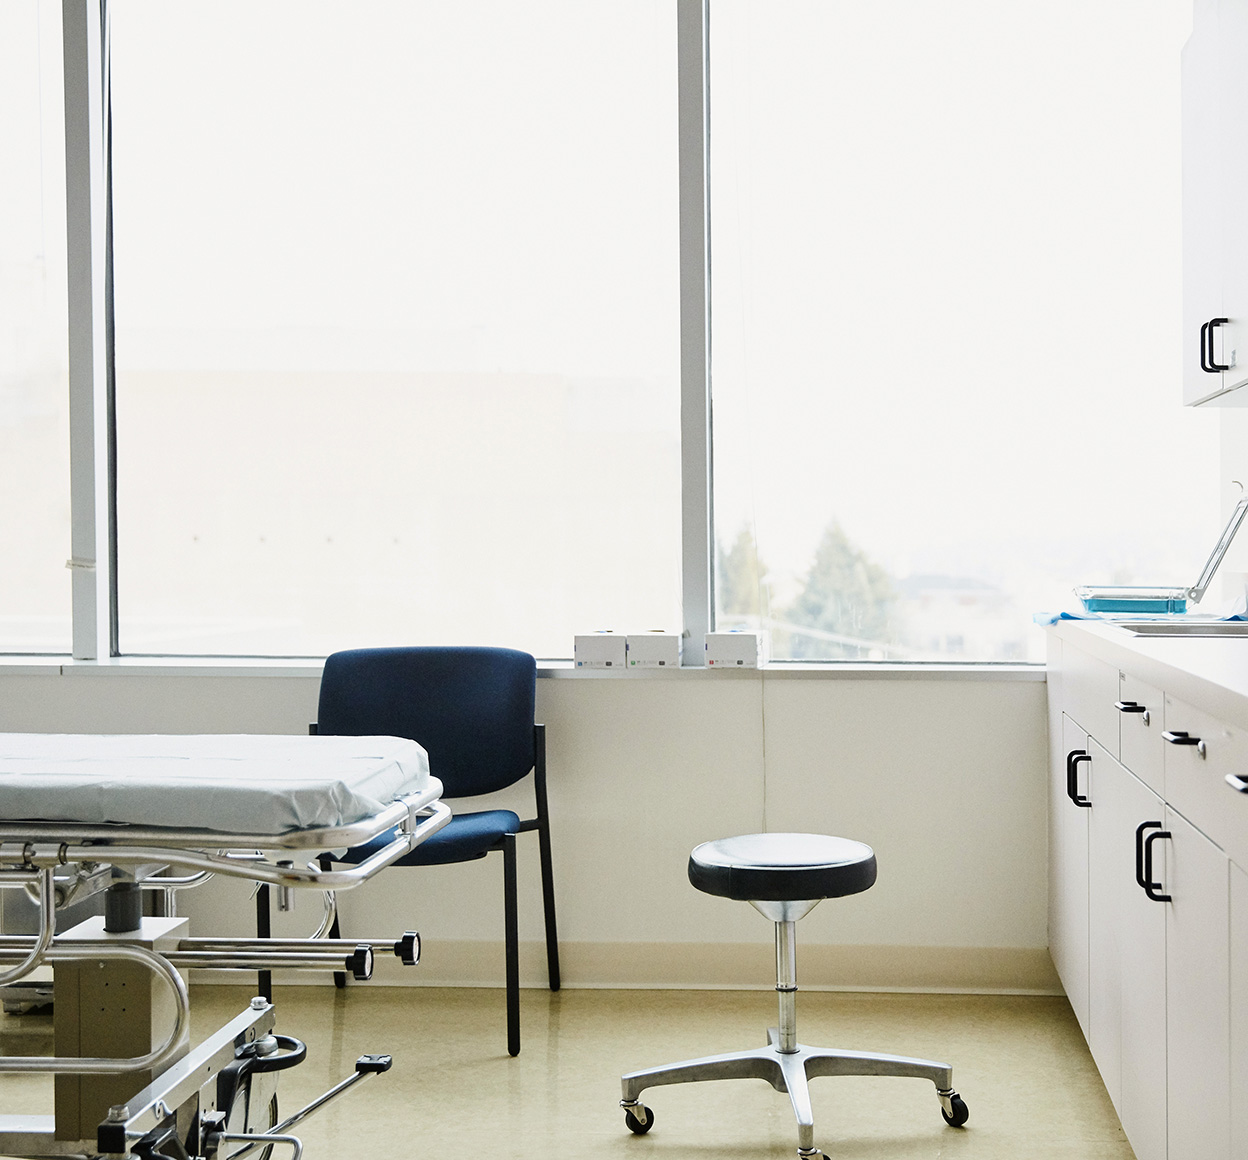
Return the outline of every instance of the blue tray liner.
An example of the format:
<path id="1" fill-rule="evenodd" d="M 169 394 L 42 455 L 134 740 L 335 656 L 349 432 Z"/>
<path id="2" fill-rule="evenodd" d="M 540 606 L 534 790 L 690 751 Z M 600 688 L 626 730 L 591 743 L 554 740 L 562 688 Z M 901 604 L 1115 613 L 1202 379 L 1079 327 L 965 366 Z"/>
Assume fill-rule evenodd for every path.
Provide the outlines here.
<path id="1" fill-rule="evenodd" d="M 1064 611 L 1055 613 L 1049 612 L 1034 613 L 1032 619 L 1037 625 L 1046 626 L 1052 625 L 1061 620 L 1100 620 L 1109 623 L 1116 623 L 1124 618 L 1123 613 L 1118 612 L 1111 616 L 1098 612 L 1074 612 Z M 1154 619 L 1162 623 L 1171 617 L 1164 614 L 1133 612 L 1129 618 L 1143 620 Z M 1248 620 L 1248 614 L 1236 614 L 1216 619 L 1227 622 Z"/>

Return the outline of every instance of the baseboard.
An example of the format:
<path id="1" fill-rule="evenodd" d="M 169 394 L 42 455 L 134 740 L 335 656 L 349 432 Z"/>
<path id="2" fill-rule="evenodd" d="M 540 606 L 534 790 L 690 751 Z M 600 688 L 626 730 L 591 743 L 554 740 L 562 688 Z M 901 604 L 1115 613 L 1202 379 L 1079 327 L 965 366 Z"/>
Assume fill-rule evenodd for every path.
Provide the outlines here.
<path id="1" fill-rule="evenodd" d="M 1012 948 L 804 945 L 798 944 L 798 982 L 803 989 L 896 992 L 983 993 L 1056 995 L 1064 993 L 1047 948 Z M 774 978 L 774 951 L 770 943 L 603 943 L 565 942 L 560 945 L 562 984 L 569 988 L 668 989 L 755 989 Z M 423 945 L 420 965 L 406 969 L 390 956 L 378 956 L 373 983 L 385 985 L 499 987 L 503 982 L 503 947 L 500 941 L 428 941 Z M 521 943 L 521 985 L 528 987 L 546 986 L 545 943 Z M 278 971 L 277 982 L 314 984 L 327 981 L 323 975 Z M 195 981 L 240 982 L 240 975 L 232 972 L 196 972 Z"/>

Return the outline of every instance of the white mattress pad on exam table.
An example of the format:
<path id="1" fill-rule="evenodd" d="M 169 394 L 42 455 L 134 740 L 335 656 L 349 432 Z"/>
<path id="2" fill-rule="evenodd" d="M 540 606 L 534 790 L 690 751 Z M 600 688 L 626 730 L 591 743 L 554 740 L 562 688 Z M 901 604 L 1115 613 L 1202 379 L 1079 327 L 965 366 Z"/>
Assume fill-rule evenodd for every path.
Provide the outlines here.
<path id="1" fill-rule="evenodd" d="M 76 735 L 0 733 L 0 818 L 4 821 L 107 823 L 261 835 L 352 824 L 377 813 L 401 796 L 422 791 L 430 781 L 427 753 L 414 741 L 392 737 L 221 735 Z"/>

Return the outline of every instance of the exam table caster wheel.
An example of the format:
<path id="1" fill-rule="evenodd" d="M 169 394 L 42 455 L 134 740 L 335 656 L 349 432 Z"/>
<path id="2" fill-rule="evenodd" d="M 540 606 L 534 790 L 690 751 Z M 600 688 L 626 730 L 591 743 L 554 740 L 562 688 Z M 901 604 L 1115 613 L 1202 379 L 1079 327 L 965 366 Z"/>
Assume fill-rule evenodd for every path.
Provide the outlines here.
<path id="1" fill-rule="evenodd" d="M 654 1113 L 647 1107 L 639 1103 L 629 1105 L 621 1104 L 624 1108 L 626 1125 L 632 1134 L 643 1135 L 650 1130 L 654 1122 Z"/>
<path id="2" fill-rule="evenodd" d="M 945 1099 L 942 1095 L 942 1115 L 947 1124 L 953 1127 L 963 1127 L 969 1118 L 969 1111 L 967 1105 L 955 1091 L 948 1096 L 949 1110 L 944 1107 Z"/>

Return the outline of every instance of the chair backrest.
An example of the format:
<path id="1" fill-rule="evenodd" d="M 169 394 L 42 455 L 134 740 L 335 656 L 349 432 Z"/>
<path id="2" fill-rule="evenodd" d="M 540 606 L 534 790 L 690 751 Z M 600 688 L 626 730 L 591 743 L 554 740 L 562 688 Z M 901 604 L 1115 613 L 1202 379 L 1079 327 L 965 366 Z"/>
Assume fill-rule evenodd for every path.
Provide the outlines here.
<path id="1" fill-rule="evenodd" d="M 502 789 L 521 779 L 533 768 L 536 664 L 532 655 L 515 650 L 485 647 L 400 647 L 348 650 L 332 654 L 326 661 L 320 688 L 317 733 L 332 735 L 387 735 L 414 739 L 428 751 L 431 773 L 441 780 L 448 797 L 472 796 Z"/>

